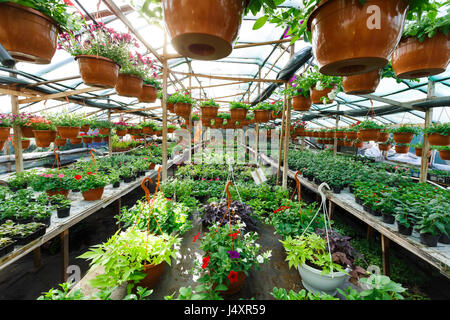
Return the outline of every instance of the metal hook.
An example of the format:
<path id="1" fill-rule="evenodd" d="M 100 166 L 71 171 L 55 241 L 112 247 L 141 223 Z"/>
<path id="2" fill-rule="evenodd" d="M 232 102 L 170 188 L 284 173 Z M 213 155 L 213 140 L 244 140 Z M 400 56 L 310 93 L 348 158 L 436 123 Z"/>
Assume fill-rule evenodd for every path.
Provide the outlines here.
<path id="1" fill-rule="evenodd" d="M 153 183 L 151 179 L 152 178 L 146 177 L 146 179 L 145 177 L 141 183 L 141 186 L 143 189 L 146 195 L 146 197 L 149 197 L 150 192 L 149 191 L 149 190 L 145 184 L 146 181 L 150 181 L 150 183 Z"/>
<path id="2" fill-rule="evenodd" d="M 233 181 L 228 181 L 225 188 L 225 192 L 227 193 L 228 201 L 229 205 L 231 202 L 231 195 L 229 189 L 230 184 L 232 186 L 234 186 L 232 182 Z"/>

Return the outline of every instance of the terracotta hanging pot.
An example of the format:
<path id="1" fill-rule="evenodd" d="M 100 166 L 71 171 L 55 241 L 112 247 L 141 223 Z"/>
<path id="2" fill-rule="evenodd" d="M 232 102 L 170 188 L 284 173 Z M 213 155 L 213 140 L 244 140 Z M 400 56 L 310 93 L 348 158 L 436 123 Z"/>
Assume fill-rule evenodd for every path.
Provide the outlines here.
<path id="1" fill-rule="evenodd" d="M 387 141 L 389 138 L 389 132 L 382 132 L 380 131 L 379 133 L 377 142 L 382 142 L 382 143 Z"/>
<path id="2" fill-rule="evenodd" d="M 84 83 L 89 86 L 101 87 L 110 88 L 114 88 L 116 84 L 118 79 L 120 66 L 116 63 L 110 59 L 104 57 L 91 55 L 80 55 L 75 57 L 79 64 L 80 74 Z"/>
<path id="3" fill-rule="evenodd" d="M 93 142 L 96 143 L 101 143 L 103 139 L 102 137 L 94 136 L 93 137 Z"/>
<path id="4" fill-rule="evenodd" d="M 8 139 L 11 129 L 11 127 L 0 127 L 0 140 L 4 140 L 3 141 Z"/>
<path id="5" fill-rule="evenodd" d="M 344 146 L 344 141 L 339 139 L 338 141 L 337 139 L 337 146 L 340 146 L 338 147 L 343 146 Z"/>
<path id="6" fill-rule="evenodd" d="M 158 283 L 164 271 L 166 266 L 166 262 L 163 262 L 157 265 L 150 265 L 144 266 L 144 270 L 142 272 L 146 274 L 146 277 L 140 281 L 137 285 L 146 288 L 151 289 L 155 287 Z"/>
<path id="7" fill-rule="evenodd" d="M 33 130 L 35 138 L 35 142 L 38 147 L 43 147 L 41 148 L 49 147 L 52 142 L 56 139 L 56 131 L 46 130 Z"/>
<path id="8" fill-rule="evenodd" d="M 292 104 L 293 110 L 298 111 L 307 111 L 310 109 L 311 105 L 312 102 L 310 97 L 305 97 L 302 95 L 297 95 L 299 96 L 294 96 L 292 99 Z"/>
<path id="9" fill-rule="evenodd" d="M 0 153 L 3 149 L 6 141 L 4 140 L 0 140 Z"/>
<path id="10" fill-rule="evenodd" d="M 122 137 L 126 135 L 128 131 L 127 129 L 122 129 L 124 130 L 116 130 L 116 135 L 120 137 Z"/>
<path id="11" fill-rule="evenodd" d="M 150 127 L 145 127 L 145 125 L 142 129 L 144 134 L 152 134 L 152 130 L 153 131 Z"/>
<path id="12" fill-rule="evenodd" d="M 325 97 L 328 99 L 327 102 L 329 104 L 333 102 L 334 101 L 328 98 L 328 94 L 334 89 L 332 88 L 326 88 L 322 90 L 318 90 L 311 88 L 311 99 L 312 103 L 317 104 L 323 104 L 322 98 Z"/>
<path id="13" fill-rule="evenodd" d="M 206 120 L 210 119 L 209 120 L 213 119 L 217 116 L 218 110 L 220 108 L 213 106 L 204 106 L 202 107 L 201 108 L 201 118 Z"/>
<path id="14" fill-rule="evenodd" d="M 232 122 L 233 121 L 241 121 L 245 119 L 247 114 L 247 111 L 249 110 L 242 108 L 236 108 L 234 109 L 230 109 L 230 114 Z"/>
<path id="15" fill-rule="evenodd" d="M 78 138 L 73 138 L 69 139 L 71 143 L 71 144 L 76 145 L 78 145 L 82 143 L 82 138 L 80 138 L 76 137 Z"/>
<path id="16" fill-rule="evenodd" d="M 188 119 L 189 119 L 191 113 L 192 105 L 188 103 L 176 103 L 174 109 L 175 113 L 181 117 L 182 117 L 187 120 Z"/>
<path id="17" fill-rule="evenodd" d="M 100 128 L 99 129 L 98 128 L 99 134 L 104 135 L 109 135 L 110 133 L 110 128 Z"/>
<path id="18" fill-rule="evenodd" d="M 270 115 L 271 111 L 269 110 L 254 110 L 254 116 L 255 122 L 260 123 L 265 123 L 269 121 L 270 119 Z"/>
<path id="19" fill-rule="evenodd" d="M 93 137 L 91 136 L 82 136 L 82 139 L 83 143 L 88 144 L 92 143 L 93 139 Z"/>
<path id="20" fill-rule="evenodd" d="M 282 119 L 282 113 L 283 115 L 282 111 L 277 112 L 273 111 L 272 112 L 272 118 L 275 119 Z M 298 111 L 297 109 L 296 111 Z"/>
<path id="21" fill-rule="evenodd" d="M 312 33 L 312 40 L 314 55 L 319 64 L 319 71 L 325 75 L 346 76 L 370 72 L 374 70 L 383 68 L 388 62 L 389 58 L 400 39 L 405 17 L 408 9 L 408 2 L 403 0 L 368 0 L 363 6 L 359 1 L 351 0 L 323 0 L 312 12 L 308 20 L 308 28 Z M 371 7 L 377 10 L 369 11 Z"/>
<path id="22" fill-rule="evenodd" d="M 422 157 L 422 150 L 424 149 L 420 148 L 415 148 L 415 150 L 416 156 L 421 157 Z M 432 156 L 431 155 L 432 150 L 429 150 L 428 153 L 428 157 Z"/>
<path id="23" fill-rule="evenodd" d="M 21 142 L 22 148 L 23 150 L 29 148 L 31 141 L 29 140 L 22 140 Z"/>
<path id="24" fill-rule="evenodd" d="M 363 142 L 361 141 L 359 142 L 353 142 L 354 147 L 358 148 L 362 148 L 363 146 Z"/>
<path id="25" fill-rule="evenodd" d="M 17 60 L 39 64 L 49 64 L 55 54 L 59 29 L 57 24 L 54 20 L 38 11 L 27 7 L 9 2 L 0 4 L 0 42 L 13 58 Z"/>
<path id="26" fill-rule="evenodd" d="M 201 118 L 201 122 L 203 127 L 207 127 L 211 125 L 211 119 L 205 119 Z"/>
<path id="27" fill-rule="evenodd" d="M 377 141 L 379 135 L 380 129 L 360 129 L 359 135 L 358 138 L 359 139 L 363 141 Z"/>
<path id="28" fill-rule="evenodd" d="M 362 74 L 344 77 L 342 83 L 344 90 L 346 94 L 360 95 L 365 94 L 369 94 L 375 92 L 380 82 L 381 78 L 381 68 L 367 73 Z"/>
<path id="29" fill-rule="evenodd" d="M 450 160 L 450 150 L 439 150 L 439 154 L 441 159 L 444 160 Z"/>
<path id="30" fill-rule="evenodd" d="M 143 79 L 135 75 L 119 73 L 115 87 L 116 92 L 119 96 L 132 97 L 139 97 L 141 93 L 143 84 Z"/>
<path id="31" fill-rule="evenodd" d="M 450 144 L 450 135 L 446 136 L 442 135 L 438 133 L 435 133 L 427 135 L 430 145 L 439 146 L 446 146 Z"/>
<path id="32" fill-rule="evenodd" d="M 336 138 L 340 139 L 344 139 L 345 137 L 345 132 L 343 131 L 335 131 Z"/>
<path id="33" fill-rule="evenodd" d="M 354 140 L 357 139 L 358 133 L 357 131 L 347 131 L 345 137 L 346 135 L 347 140 L 348 139 Z"/>
<path id="34" fill-rule="evenodd" d="M 244 10 L 247 4 L 247 0 L 236 0 L 232 1 L 214 0 L 203 1 L 193 0 L 176 1 L 174 0 L 163 0 L 162 3 L 165 23 L 172 39 L 172 44 L 175 49 L 180 55 L 200 60 L 217 60 L 228 56 L 232 51 L 233 44 L 238 34 Z"/>
<path id="35" fill-rule="evenodd" d="M 25 127 L 21 127 L 21 132 L 23 137 L 28 138 L 34 138 L 33 128 L 30 126 L 23 126 Z"/>
<path id="36" fill-rule="evenodd" d="M 400 145 L 395 145 L 395 152 L 400 154 L 404 154 L 408 153 L 409 149 L 409 145 L 404 146 Z"/>
<path id="37" fill-rule="evenodd" d="M 90 127 L 90 125 L 83 125 L 82 127 L 81 125 L 80 132 L 88 133 L 87 132 L 89 131 Z"/>
<path id="38" fill-rule="evenodd" d="M 100 200 L 102 197 L 104 190 L 103 186 L 102 188 L 99 188 L 82 192 L 82 195 L 85 201 L 93 201 Z"/>
<path id="39" fill-rule="evenodd" d="M 57 133 L 61 138 L 72 139 L 70 138 L 75 138 L 78 136 L 80 129 L 80 127 L 64 127 L 60 126 L 58 127 L 57 128 Z"/>
<path id="40" fill-rule="evenodd" d="M 330 131 L 326 131 L 325 134 L 325 138 L 334 138 L 334 132 Z"/>
<path id="41" fill-rule="evenodd" d="M 46 191 L 46 194 L 50 197 L 54 196 L 55 195 L 62 195 L 66 198 L 67 198 L 70 190 L 61 189 L 59 190 L 50 190 Z"/>
<path id="42" fill-rule="evenodd" d="M 215 125 L 218 126 L 222 126 L 223 122 L 224 119 L 222 118 L 215 118 Z"/>
<path id="43" fill-rule="evenodd" d="M 351 141 L 344 140 L 344 146 L 348 147 L 352 147 L 353 146 L 353 142 Z"/>
<path id="44" fill-rule="evenodd" d="M 54 146 L 59 147 L 66 145 L 67 141 L 67 139 L 63 138 L 65 139 L 61 138 L 56 138 L 54 141 Z"/>
<path id="45" fill-rule="evenodd" d="M 175 104 L 169 103 L 167 103 L 167 110 L 172 113 L 175 113 L 174 107 L 175 109 Z"/>
<path id="46" fill-rule="evenodd" d="M 396 143 L 406 144 L 410 144 L 414 136 L 414 133 L 402 132 L 398 132 L 400 133 L 393 133 L 393 138 Z"/>
<path id="47" fill-rule="evenodd" d="M 391 144 L 387 144 L 379 143 L 378 146 L 379 150 L 382 151 L 389 151 L 391 147 Z"/>
<path id="48" fill-rule="evenodd" d="M 171 133 L 175 132 L 176 129 L 174 128 L 169 128 L 167 129 L 168 133 Z"/>
<path id="49" fill-rule="evenodd" d="M 157 98 L 158 90 L 153 85 L 143 84 L 141 92 L 138 97 L 138 101 L 144 103 L 153 103 L 155 102 Z"/>
<path id="50" fill-rule="evenodd" d="M 392 63 L 393 69 L 398 78 L 407 79 L 411 79 L 424 77 L 428 77 L 439 74 L 445 71 L 449 62 L 450 56 L 450 35 L 445 35 L 439 31 L 431 38 L 426 37 L 421 43 L 417 38 L 413 37 L 403 38 L 393 53 L 392 58 Z"/>

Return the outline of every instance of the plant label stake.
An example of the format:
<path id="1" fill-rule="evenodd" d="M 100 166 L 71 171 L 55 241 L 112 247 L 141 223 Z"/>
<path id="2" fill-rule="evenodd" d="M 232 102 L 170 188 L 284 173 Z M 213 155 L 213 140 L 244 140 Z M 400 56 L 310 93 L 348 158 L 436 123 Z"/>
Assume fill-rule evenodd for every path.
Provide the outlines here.
<path id="1" fill-rule="evenodd" d="M 261 168 L 259 168 L 254 171 L 251 172 L 252 177 L 257 185 L 259 185 L 267 181 L 267 179 L 264 173 Z"/>
<path id="2" fill-rule="evenodd" d="M 298 179 L 298 175 L 302 176 L 300 171 L 297 171 L 294 177 L 296 181 L 296 188 L 293 193 L 290 199 L 291 200 L 292 200 L 294 196 L 296 191 L 297 191 L 297 195 L 299 206 L 299 210 L 301 219 L 301 223 L 303 223 L 302 219 L 301 202 L 301 185 L 299 180 Z"/>

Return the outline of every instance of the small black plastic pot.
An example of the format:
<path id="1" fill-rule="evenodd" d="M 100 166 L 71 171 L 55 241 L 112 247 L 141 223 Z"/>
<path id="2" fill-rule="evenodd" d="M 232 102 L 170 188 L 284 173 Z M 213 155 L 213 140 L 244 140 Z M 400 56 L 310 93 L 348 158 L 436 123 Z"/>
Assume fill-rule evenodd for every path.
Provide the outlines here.
<path id="1" fill-rule="evenodd" d="M 34 222 L 42 223 L 46 225 L 46 227 L 49 227 L 50 226 L 51 218 L 50 216 L 42 219 L 36 219 L 35 217 Z"/>
<path id="2" fill-rule="evenodd" d="M 25 224 L 29 223 L 33 221 L 33 218 L 26 218 L 18 217 L 14 219 L 17 224 Z"/>
<path id="3" fill-rule="evenodd" d="M 120 181 L 118 181 L 113 184 L 113 188 L 119 188 L 120 186 Z"/>
<path id="4" fill-rule="evenodd" d="M 421 243 L 430 247 L 436 247 L 439 239 L 440 235 L 434 235 L 427 233 L 420 233 L 420 241 Z"/>
<path id="5" fill-rule="evenodd" d="M 395 217 L 393 215 L 389 214 L 383 212 L 382 215 L 382 221 L 388 224 L 394 224 L 395 222 Z"/>
<path id="6" fill-rule="evenodd" d="M 332 189 L 333 193 L 338 194 L 341 192 L 341 188 L 339 187 L 332 187 Z"/>
<path id="7" fill-rule="evenodd" d="M 133 177 L 125 177 L 123 181 L 126 183 L 129 183 L 133 181 Z"/>
<path id="8" fill-rule="evenodd" d="M 412 234 L 413 228 L 414 227 L 409 227 L 409 228 L 402 225 L 397 222 L 398 230 L 399 233 L 403 235 L 410 236 Z"/>
<path id="9" fill-rule="evenodd" d="M 69 216 L 70 215 L 70 211 L 71 207 L 67 207 L 69 208 L 65 208 L 63 209 L 57 208 L 57 214 L 58 218 L 65 218 Z"/>
<path id="10" fill-rule="evenodd" d="M 6 245 L 5 245 L 2 247 L 0 247 L 0 257 L 1 257 L 13 251 L 14 247 L 14 246 L 16 243 L 16 242 L 12 240 L 11 242 Z"/>
<path id="11" fill-rule="evenodd" d="M 441 234 L 441 235 L 438 240 L 438 242 L 445 244 L 450 244 L 450 237 L 449 235 Z"/>

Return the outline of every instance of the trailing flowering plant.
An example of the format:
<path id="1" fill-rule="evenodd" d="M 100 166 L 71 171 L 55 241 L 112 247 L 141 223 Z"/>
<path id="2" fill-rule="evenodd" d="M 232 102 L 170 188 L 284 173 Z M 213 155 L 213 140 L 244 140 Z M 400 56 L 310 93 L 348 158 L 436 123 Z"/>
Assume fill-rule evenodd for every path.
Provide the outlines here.
<path id="1" fill-rule="evenodd" d="M 305 121 L 301 121 L 300 119 L 298 120 L 297 120 L 292 124 L 292 128 L 306 128 L 307 124 Z"/>
<path id="2" fill-rule="evenodd" d="M 12 119 L 11 115 L 7 114 L 0 113 L 0 127 L 11 127 L 12 125 Z"/>
<path id="3" fill-rule="evenodd" d="M 32 114 L 26 113 L 21 113 L 18 115 L 12 115 L 13 123 L 21 127 L 30 126 L 31 126 L 31 119 L 35 118 L 34 117 Z M 0 116 L 1 118 L 1 114 Z"/>
<path id="4" fill-rule="evenodd" d="M 122 66 L 126 66 L 129 59 L 129 52 L 133 48 L 139 47 L 137 41 L 129 33 L 120 33 L 111 28 L 107 27 L 99 21 L 98 24 L 87 24 L 83 26 L 80 32 L 75 33 L 71 31 L 61 33 L 58 42 L 58 49 L 64 49 L 73 56 L 86 55 L 91 55 L 104 57 L 112 60 Z"/>
<path id="5" fill-rule="evenodd" d="M 123 121 L 118 121 L 120 122 L 114 122 L 113 125 L 116 130 L 124 130 L 128 128 L 129 126 L 129 124 Z"/>
<path id="6" fill-rule="evenodd" d="M 219 108 L 219 105 L 213 100 L 215 99 L 208 99 L 210 100 L 200 102 L 199 106 L 202 107 L 215 107 Z"/>
<path id="7" fill-rule="evenodd" d="M 32 188 L 36 191 L 49 191 L 70 190 L 71 188 L 71 177 L 67 175 L 62 171 L 58 170 L 48 170 L 44 172 L 33 177 L 31 184 Z"/>
<path id="8" fill-rule="evenodd" d="M 289 98 L 300 95 L 306 97 L 306 98 L 310 96 L 310 91 L 311 87 L 313 87 L 316 82 L 315 78 L 311 76 L 312 74 L 310 70 L 308 70 L 304 75 L 300 76 L 295 75 L 289 80 L 290 85 L 287 89 L 283 91 L 288 97 Z"/>
<path id="9" fill-rule="evenodd" d="M 198 282 L 205 284 L 210 284 L 217 285 L 216 291 L 226 291 L 229 285 L 237 281 L 239 271 L 243 272 L 247 275 L 252 267 L 259 268 L 259 264 L 266 263 L 271 256 L 271 250 L 260 253 L 260 245 L 256 243 L 258 237 L 257 233 L 253 232 L 242 234 L 239 230 L 245 227 L 240 222 L 235 225 L 226 225 L 220 226 L 217 224 L 213 225 L 209 228 L 209 232 L 204 234 L 203 237 L 198 233 L 194 239 L 194 242 L 200 239 L 201 243 L 201 248 L 205 253 L 200 262 L 195 260 L 195 266 L 194 273 L 200 276 Z"/>
<path id="10" fill-rule="evenodd" d="M 238 102 L 234 101 L 232 102 L 230 102 L 230 109 L 244 109 L 249 110 L 250 108 L 250 106 L 242 102 Z"/>
<path id="11" fill-rule="evenodd" d="M 189 92 L 185 92 L 183 93 L 179 92 L 175 92 L 175 93 L 169 96 L 168 95 L 167 103 L 175 104 L 178 103 L 182 103 L 195 104 L 195 100 L 193 99 L 192 98 Z"/>
<path id="12" fill-rule="evenodd" d="M 83 192 L 96 189 L 105 187 L 107 185 L 108 181 L 108 180 L 107 176 L 103 176 L 92 172 L 90 171 L 83 175 L 78 174 L 78 175 L 73 176 L 76 181 L 72 181 L 73 184 L 72 187 L 76 186 L 75 187 L 75 188 L 81 190 L 81 192 Z"/>
<path id="13" fill-rule="evenodd" d="M 149 85 L 150 85 L 154 86 L 157 90 L 161 90 L 162 89 L 161 82 L 156 80 L 157 75 L 158 74 L 154 73 L 155 78 L 149 77 L 144 78 L 144 84 Z M 162 97 L 162 91 L 159 91 L 158 94 L 157 98 L 161 99 Z"/>
<path id="14" fill-rule="evenodd" d="M 56 126 L 49 120 L 46 119 L 42 117 L 35 117 L 31 119 L 30 118 L 31 125 L 34 130 L 56 130 Z"/>

